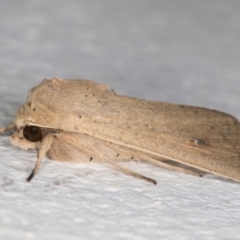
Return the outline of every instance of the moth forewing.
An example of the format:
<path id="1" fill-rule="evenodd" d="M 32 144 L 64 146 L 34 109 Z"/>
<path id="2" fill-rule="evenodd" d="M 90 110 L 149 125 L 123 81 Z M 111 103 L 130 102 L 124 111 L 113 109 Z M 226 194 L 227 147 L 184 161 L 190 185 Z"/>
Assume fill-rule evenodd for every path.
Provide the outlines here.
<path id="1" fill-rule="evenodd" d="M 240 125 L 237 119 L 227 114 L 213 110 L 197 107 L 179 105 L 145 100 L 118 95 L 107 87 L 90 81 L 78 80 L 64 80 L 56 78 L 50 80 L 45 80 L 30 91 L 27 102 L 17 112 L 14 123 L 18 130 L 26 125 L 39 127 L 45 129 L 54 129 L 60 131 L 59 135 L 54 135 L 52 144 L 44 154 L 52 153 L 50 157 L 57 160 L 66 157 L 62 149 L 66 149 L 72 160 L 83 152 L 91 159 L 93 155 L 101 161 L 110 162 L 121 171 L 137 177 L 142 175 L 128 171 L 115 162 L 121 160 L 144 160 L 160 166 L 182 171 L 184 169 L 170 166 L 158 160 L 167 159 L 195 168 L 195 172 L 208 172 L 240 182 Z M 50 149 L 54 148 L 55 155 Z M 85 146 L 88 145 L 88 152 Z"/>
<path id="2" fill-rule="evenodd" d="M 114 114 L 105 118 L 102 114 L 100 118 L 98 114 L 82 120 L 81 124 L 76 126 L 77 129 L 90 135 L 102 139 L 134 149 L 157 156 L 169 159 L 212 173 L 238 181 L 240 181 L 240 124 L 235 118 L 227 114 L 213 110 L 203 108 L 154 102 L 119 96 L 114 96 L 108 103 L 110 111 L 113 105 L 121 107 L 116 118 Z M 107 108 L 107 104 L 105 104 L 105 111 Z M 127 104 L 124 105 L 125 99 Z M 111 123 L 108 122 L 111 118 Z"/>

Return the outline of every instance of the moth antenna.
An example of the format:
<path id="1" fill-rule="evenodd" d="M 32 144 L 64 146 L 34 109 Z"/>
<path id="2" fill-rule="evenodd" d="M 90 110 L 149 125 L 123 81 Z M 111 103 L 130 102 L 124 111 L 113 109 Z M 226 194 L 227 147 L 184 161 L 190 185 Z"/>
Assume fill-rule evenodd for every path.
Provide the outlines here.
<path id="1" fill-rule="evenodd" d="M 51 129 L 55 129 L 55 128 L 50 126 L 38 124 L 34 123 L 30 121 L 25 121 L 25 124 L 28 126 L 34 126 L 42 128 Z"/>
<path id="2" fill-rule="evenodd" d="M 39 148 L 37 159 L 37 161 L 34 168 L 32 172 L 26 180 L 26 181 L 30 182 L 32 179 L 36 174 L 40 166 L 42 160 L 45 156 L 47 152 L 50 148 L 52 144 L 53 136 L 52 134 L 47 134 L 49 135 L 46 135 L 43 139 L 41 144 Z"/>
<path id="3" fill-rule="evenodd" d="M 14 131 L 15 127 L 16 127 L 14 123 L 12 123 L 10 124 L 5 127 L 0 129 L 0 134 L 3 133 L 7 132 L 8 131 Z"/>

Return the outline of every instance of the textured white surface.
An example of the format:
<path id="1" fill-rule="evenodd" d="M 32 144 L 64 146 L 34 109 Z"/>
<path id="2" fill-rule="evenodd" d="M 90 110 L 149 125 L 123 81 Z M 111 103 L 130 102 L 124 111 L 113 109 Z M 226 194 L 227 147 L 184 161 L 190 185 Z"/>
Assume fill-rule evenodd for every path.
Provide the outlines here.
<path id="1" fill-rule="evenodd" d="M 13 0 L 0 2 L 0 127 L 10 122 L 17 108 L 25 99 L 28 90 L 46 77 L 59 76 L 63 78 L 89 78 L 109 85 L 119 93 L 144 98 L 209 107 L 228 112 L 240 118 L 240 46 L 240 28 L 239 1 L 145 0 L 128 0 L 116 1 L 106 0 L 81 1 L 75 0 L 63 1 L 29 0 L 21 1 Z M 130 162 L 123 165 L 158 180 L 157 186 L 124 175 L 114 170 L 108 165 L 90 164 L 70 164 L 53 162 L 45 159 L 38 174 L 31 183 L 24 182 L 35 163 L 36 153 L 23 151 L 11 146 L 7 136 L 0 136 L 0 239 L 123 239 L 240 239 L 240 185 L 210 175 L 200 178 L 161 169 L 147 164 Z"/>

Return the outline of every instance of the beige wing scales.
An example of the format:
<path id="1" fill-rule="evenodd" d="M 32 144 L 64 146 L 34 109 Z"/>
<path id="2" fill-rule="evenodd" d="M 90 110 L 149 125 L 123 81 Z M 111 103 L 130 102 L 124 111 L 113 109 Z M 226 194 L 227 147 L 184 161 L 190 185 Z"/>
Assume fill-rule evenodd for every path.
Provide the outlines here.
<path id="1" fill-rule="evenodd" d="M 38 120 L 38 124 L 70 132 L 83 133 L 97 138 L 133 149 L 138 150 L 150 155 L 169 159 L 209 172 L 238 181 L 240 181 L 240 123 L 233 117 L 227 114 L 220 112 L 203 108 L 170 104 L 144 100 L 116 95 L 113 91 L 109 90 L 106 86 L 89 81 L 63 80 L 47 80 L 32 90 L 28 98 L 28 102 L 24 107 L 24 112 L 33 115 L 44 111 L 46 118 Z M 44 95 L 47 91 L 51 95 L 52 103 L 48 101 Z M 20 108 L 19 112 L 23 119 L 28 119 Z M 18 117 L 17 125 L 21 125 L 21 118 Z M 34 116 L 30 120 L 34 122 Z M 51 113 L 54 113 L 54 119 Z"/>
<path id="2" fill-rule="evenodd" d="M 149 108 L 145 105 L 146 109 L 136 106 L 134 102 L 140 100 L 132 99 L 132 105 L 131 110 L 125 115 L 132 116 L 130 123 L 135 126 L 125 125 L 123 120 L 114 124 L 105 123 L 102 118 L 99 122 L 96 117 L 90 122 L 88 118 L 89 128 L 79 128 L 89 134 L 102 139 L 107 140 L 149 153 L 158 156 L 166 158 L 209 172 L 238 181 L 240 181 L 240 124 L 236 119 L 226 114 L 219 112 L 201 108 L 189 107 L 182 107 L 178 105 L 169 105 L 163 110 L 158 110 L 157 107 L 158 103 L 148 102 Z M 151 105 L 155 105 L 157 110 L 153 111 L 148 114 Z M 137 119 L 134 121 L 134 116 Z"/>

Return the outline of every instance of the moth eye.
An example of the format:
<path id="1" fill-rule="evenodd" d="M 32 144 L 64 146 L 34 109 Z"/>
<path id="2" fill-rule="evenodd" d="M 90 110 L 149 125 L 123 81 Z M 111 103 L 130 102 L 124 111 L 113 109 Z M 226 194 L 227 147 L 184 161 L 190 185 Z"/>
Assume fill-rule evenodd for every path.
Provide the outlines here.
<path id="1" fill-rule="evenodd" d="M 40 128 L 35 126 L 26 126 L 23 131 L 23 134 L 24 138 L 32 142 L 37 142 L 42 140 L 42 133 Z"/>

